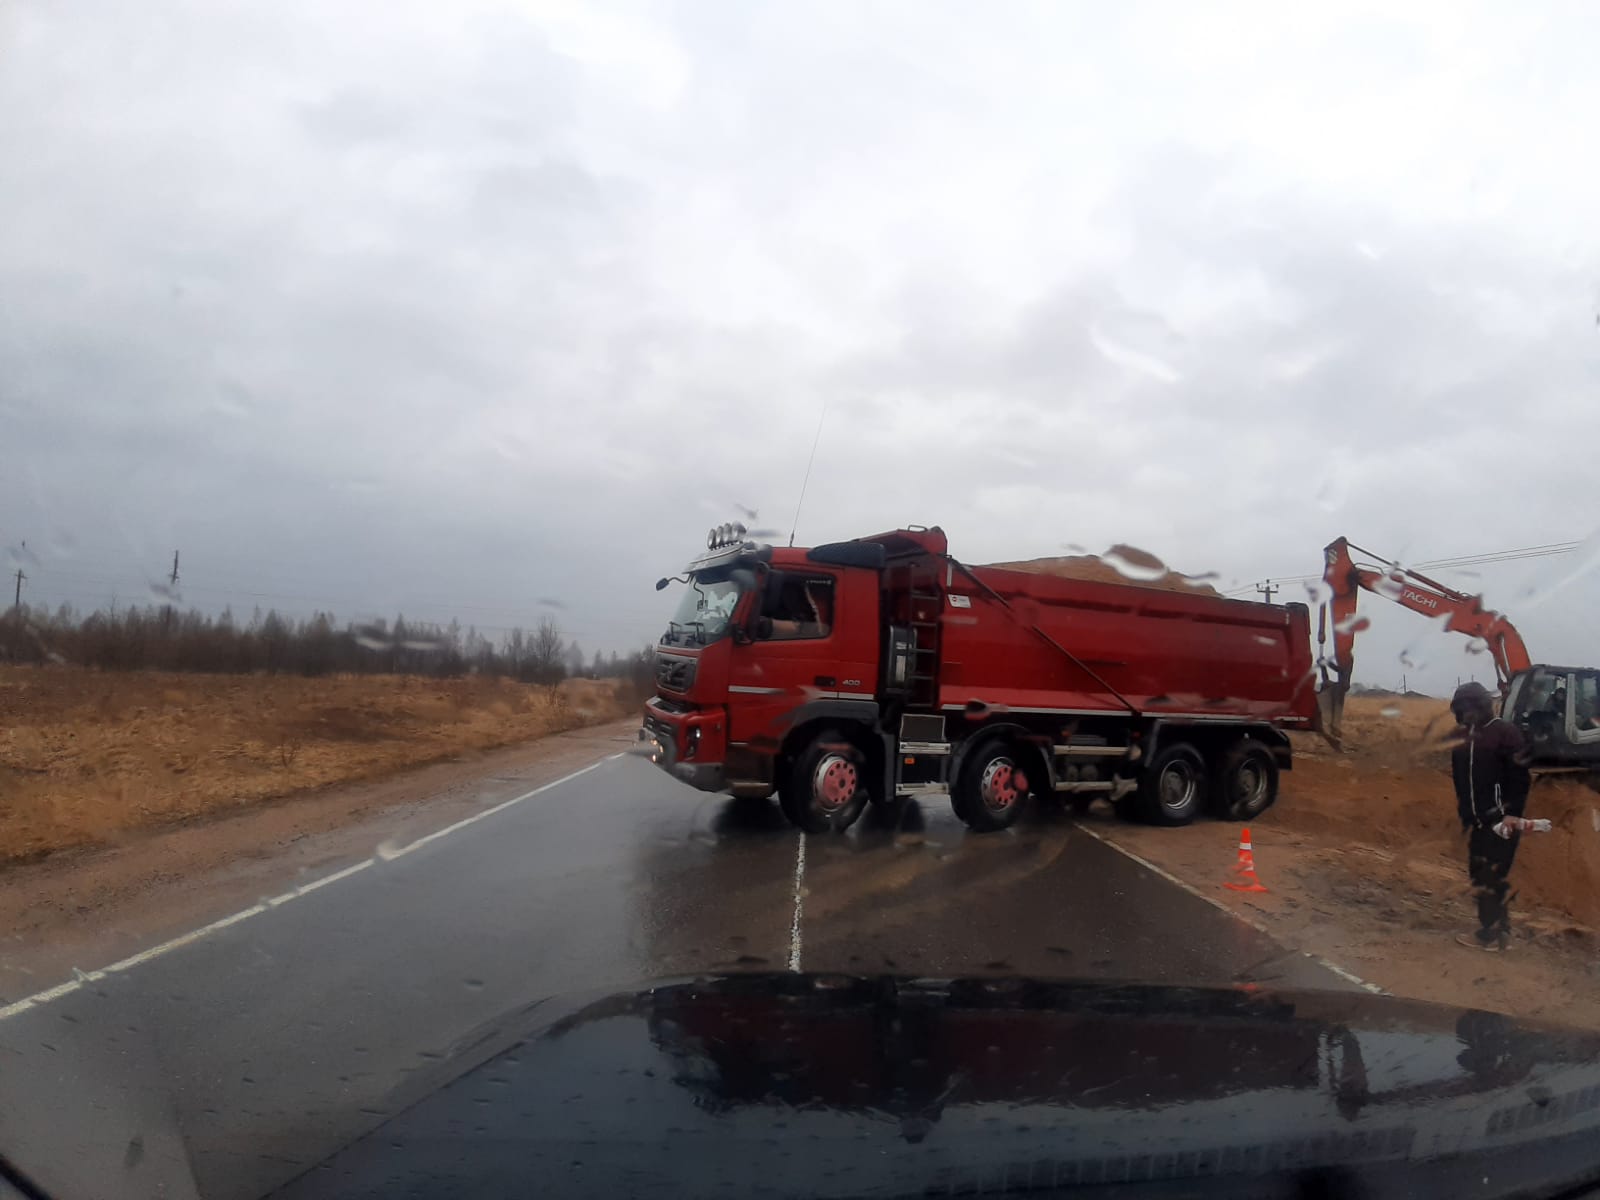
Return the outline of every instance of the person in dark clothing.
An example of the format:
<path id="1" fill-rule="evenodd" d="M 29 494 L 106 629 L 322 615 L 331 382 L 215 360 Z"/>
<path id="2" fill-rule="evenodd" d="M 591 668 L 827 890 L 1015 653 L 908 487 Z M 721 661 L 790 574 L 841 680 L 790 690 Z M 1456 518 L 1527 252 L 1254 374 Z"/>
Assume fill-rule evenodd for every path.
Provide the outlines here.
<path id="1" fill-rule="evenodd" d="M 1522 736 L 1516 727 L 1495 715 L 1493 698 L 1483 684 L 1469 683 L 1457 688 L 1450 706 L 1463 735 L 1452 753 L 1452 770 L 1460 821 L 1468 836 L 1468 871 L 1477 901 L 1479 930 L 1457 937 L 1462 944 L 1488 951 L 1503 951 L 1509 947 L 1509 876 L 1520 835 L 1502 836 L 1496 829 L 1506 816 L 1523 816 L 1529 785 Z"/>

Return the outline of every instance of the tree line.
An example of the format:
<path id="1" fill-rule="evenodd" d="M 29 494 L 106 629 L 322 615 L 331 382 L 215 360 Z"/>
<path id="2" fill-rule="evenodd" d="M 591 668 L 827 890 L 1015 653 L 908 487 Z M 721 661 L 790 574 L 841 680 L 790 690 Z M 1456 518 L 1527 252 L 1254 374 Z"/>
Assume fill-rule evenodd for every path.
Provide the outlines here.
<path id="1" fill-rule="evenodd" d="M 66 604 L 53 612 L 23 604 L 0 619 L 0 661 L 28 664 L 64 663 L 109 670 L 158 670 L 218 673 L 282 673 L 315 676 L 337 673 L 396 674 L 454 677 L 475 674 L 550 685 L 570 676 L 628 679 L 646 690 L 653 680 L 653 648 L 647 647 L 627 655 L 595 653 L 591 659 L 547 617 L 530 630 L 515 628 L 495 639 L 453 620 L 447 625 L 395 619 L 339 624 L 329 612 L 298 619 L 256 609 L 248 621 L 238 622 L 229 609 L 218 615 L 154 605 L 79 613 Z"/>

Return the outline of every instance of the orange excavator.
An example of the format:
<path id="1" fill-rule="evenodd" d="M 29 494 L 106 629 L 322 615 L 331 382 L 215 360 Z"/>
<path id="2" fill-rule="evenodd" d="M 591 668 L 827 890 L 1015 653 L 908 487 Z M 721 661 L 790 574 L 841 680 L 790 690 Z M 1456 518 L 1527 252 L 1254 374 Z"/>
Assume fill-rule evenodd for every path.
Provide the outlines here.
<path id="1" fill-rule="evenodd" d="M 1351 686 L 1355 635 L 1369 624 L 1357 611 L 1359 592 L 1364 589 L 1432 619 L 1444 618 L 1443 628 L 1479 640 L 1493 663 L 1501 696 L 1501 716 L 1522 727 L 1532 749 L 1535 763 L 1547 767 L 1600 769 L 1600 669 L 1534 664 L 1518 629 L 1502 614 L 1484 607 L 1481 596 L 1469 595 L 1339 538 L 1324 549 L 1326 592 L 1318 614 L 1318 660 L 1322 675 L 1319 703 L 1325 733 L 1336 746 L 1340 743 L 1344 699 Z M 1330 634 L 1334 645 L 1331 659 L 1325 652 Z M 1371 561 L 1357 562 L 1351 552 Z"/>

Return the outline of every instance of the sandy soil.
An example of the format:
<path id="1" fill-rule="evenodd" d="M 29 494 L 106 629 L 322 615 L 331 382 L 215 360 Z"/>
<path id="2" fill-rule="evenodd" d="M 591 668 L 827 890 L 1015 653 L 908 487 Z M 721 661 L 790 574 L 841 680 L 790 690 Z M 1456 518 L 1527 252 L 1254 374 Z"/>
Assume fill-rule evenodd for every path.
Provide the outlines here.
<path id="1" fill-rule="evenodd" d="M 1091 827 L 1251 919 L 1288 945 L 1321 955 L 1393 993 L 1590 1026 L 1600 1025 L 1600 795 L 1581 784 L 1548 776 L 1536 780 L 1527 813 L 1553 819 L 1555 832 L 1523 837 L 1512 874 L 1514 938 L 1511 952 L 1493 956 L 1456 945 L 1453 937 L 1476 926 L 1448 765 L 1448 715 L 1443 701 L 1351 698 L 1346 711 L 1347 752 L 1339 755 L 1312 734 L 1298 739 L 1295 769 L 1283 777 L 1280 802 L 1251 825 L 1255 859 L 1267 894 L 1240 894 L 1221 887 L 1237 859 L 1238 826 L 1207 821 L 1177 831 L 1124 825 L 1099 808 L 1086 819 Z"/>
<path id="2" fill-rule="evenodd" d="M 572 680 L 555 689 L 489 679 L 438 680 L 387 676 L 294 677 L 100 672 L 66 667 L 0 668 L 0 862 L 33 859 L 67 848 L 114 842 L 142 829 L 247 807 L 284 796 L 381 776 L 470 751 L 505 745 L 621 715 L 623 708 L 611 682 Z"/>
<path id="3" fill-rule="evenodd" d="M 987 564 L 996 568 L 1168 591 L 1195 592 L 1211 595 L 1219 594 L 1206 581 L 1207 577 L 1190 577 L 1169 569 L 1156 556 L 1135 547 L 1120 544 L 1109 548 L 1103 556 L 1076 555 Z M 1120 571 L 1115 564 L 1119 562 L 1125 567 Z"/>

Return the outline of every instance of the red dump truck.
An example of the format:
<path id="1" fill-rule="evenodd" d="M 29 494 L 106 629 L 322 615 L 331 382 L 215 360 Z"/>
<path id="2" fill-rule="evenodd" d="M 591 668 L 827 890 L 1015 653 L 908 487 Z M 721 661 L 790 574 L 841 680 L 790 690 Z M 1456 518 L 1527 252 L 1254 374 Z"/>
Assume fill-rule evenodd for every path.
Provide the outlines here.
<path id="1" fill-rule="evenodd" d="M 656 694 L 646 702 L 642 732 L 658 765 L 695 788 L 753 797 L 778 796 L 787 819 L 808 832 L 846 829 L 869 803 L 892 807 L 911 795 L 948 791 L 955 813 L 974 830 L 1001 830 L 1016 821 L 1028 796 L 1065 798 L 1079 807 L 1106 798 L 1124 817 L 1166 825 L 1184 825 L 1206 811 L 1246 820 L 1275 802 L 1279 773 L 1292 765 L 1287 730 L 1317 727 L 1308 608 L 1228 600 L 1200 590 L 1173 591 L 959 563 L 938 527 L 904 529 L 808 549 L 757 545 L 738 524 L 712 530 L 705 550 L 678 579 L 687 590 L 656 650 Z"/>

